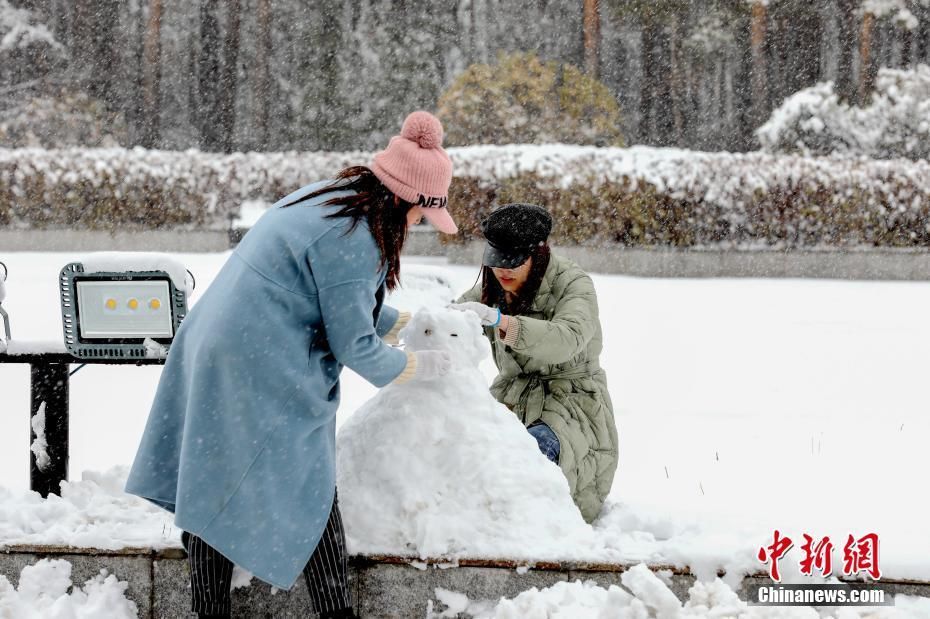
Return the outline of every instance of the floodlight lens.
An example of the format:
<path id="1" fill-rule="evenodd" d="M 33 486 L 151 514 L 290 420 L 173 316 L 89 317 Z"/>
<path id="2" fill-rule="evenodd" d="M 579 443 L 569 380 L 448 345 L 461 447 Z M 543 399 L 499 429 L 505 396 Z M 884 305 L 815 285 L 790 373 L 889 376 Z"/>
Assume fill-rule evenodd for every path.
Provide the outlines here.
<path id="1" fill-rule="evenodd" d="M 170 293 L 168 280 L 93 280 L 89 281 L 74 281 L 77 300 L 79 335 L 84 339 L 155 338 L 173 338 L 173 320 L 169 305 L 158 303 L 156 307 L 149 303 L 150 311 L 140 313 L 136 311 L 140 305 L 139 299 L 169 298 Z M 114 307 L 110 304 L 112 299 Z"/>

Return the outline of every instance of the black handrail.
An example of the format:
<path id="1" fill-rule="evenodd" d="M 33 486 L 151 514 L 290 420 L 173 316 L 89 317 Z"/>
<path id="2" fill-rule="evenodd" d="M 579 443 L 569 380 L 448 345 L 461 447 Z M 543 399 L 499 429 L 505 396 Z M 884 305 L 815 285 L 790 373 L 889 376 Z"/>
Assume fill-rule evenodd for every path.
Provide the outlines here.
<path id="1" fill-rule="evenodd" d="M 0 353 L 0 364 L 30 364 L 30 428 L 34 427 L 32 422 L 40 409 L 44 409 L 46 450 L 49 460 L 46 466 L 40 468 L 31 447 L 36 438 L 34 430 L 30 431 L 30 488 L 45 497 L 50 493 L 60 494 L 60 482 L 68 478 L 69 446 L 68 442 L 69 422 L 70 364 L 126 365 L 164 365 L 165 358 L 128 359 L 80 358 L 65 352 L 36 352 L 14 353 Z"/>

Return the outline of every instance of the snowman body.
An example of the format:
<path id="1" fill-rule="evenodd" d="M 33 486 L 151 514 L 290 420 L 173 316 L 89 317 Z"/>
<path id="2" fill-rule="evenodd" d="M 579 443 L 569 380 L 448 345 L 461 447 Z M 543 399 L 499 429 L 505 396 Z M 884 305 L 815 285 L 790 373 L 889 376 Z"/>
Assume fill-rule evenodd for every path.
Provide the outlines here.
<path id="1" fill-rule="evenodd" d="M 337 484 L 349 542 L 354 552 L 404 554 L 425 557 L 493 556 L 519 559 L 533 554 L 533 546 L 574 536 L 584 544 L 592 534 L 570 497 L 568 484 L 560 469 L 541 454 L 536 443 L 517 418 L 491 395 L 478 364 L 490 354 L 490 346 L 474 313 L 444 309 L 419 311 L 401 333 L 408 350 L 447 350 L 453 360 L 450 374 L 431 380 L 414 379 L 385 387 L 344 423 L 337 438 Z"/>

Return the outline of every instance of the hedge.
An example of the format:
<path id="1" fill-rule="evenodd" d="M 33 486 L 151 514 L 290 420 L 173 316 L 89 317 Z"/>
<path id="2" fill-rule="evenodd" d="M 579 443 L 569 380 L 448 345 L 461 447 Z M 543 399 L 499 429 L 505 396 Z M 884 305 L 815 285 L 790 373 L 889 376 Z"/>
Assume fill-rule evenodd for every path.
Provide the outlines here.
<path id="1" fill-rule="evenodd" d="M 876 247 L 930 247 L 930 162 L 763 154 L 703 153 L 668 149 L 514 145 L 449 148 L 456 174 L 450 193 L 450 208 L 462 231 L 450 242 L 462 242 L 480 235 L 480 221 L 496 205 L 512 201 L 534 202 L 546 205 L 556 217 L 553 242 L 589 245 L 767 248 Z M 0 151 L 0 224 L 17 227 L 156 228 L 225 228 L 244 200 L 272 201 L 303 184 L 329 176 L 345 166 L 369 162 L 370 153 L 293 153 L 214 155 L 201 153 L 112 149 L 51 151 L 24 149 Z"/>
<path id="2" fill-rule="evenodd" d="M 0 149 L 0 224 L 21 228 L 72 227 L 94 229 L 225 228 L 237 213 L 242 202 L 251 199 L 273 200 L 304 184 L 333 174 L 344 167 L 366 160 L 365 153 L 255 153 L 220 155 L 190 151 L 178 152 L 135 149 L 74 149 L 57 150 L 29 149 Z"/>

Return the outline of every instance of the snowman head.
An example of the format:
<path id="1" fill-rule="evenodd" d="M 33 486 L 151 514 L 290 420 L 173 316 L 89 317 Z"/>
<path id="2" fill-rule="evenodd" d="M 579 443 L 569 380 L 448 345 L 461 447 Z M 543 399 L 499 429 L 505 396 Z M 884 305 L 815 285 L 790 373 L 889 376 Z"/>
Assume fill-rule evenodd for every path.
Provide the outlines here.
<path id="1" fill-rule="evenodd" d="M 406 348 L 411 351 L 426 350 L 444 350 L 449 352 L 455 367 L 477 367 L 482 360 L 490 354 L 490 344 L 484 334 L 478 318 L 474 313 L 450 309 L 421 309 L 412 317 L 410 321 L 399 334 L 406 344 Z"/>

